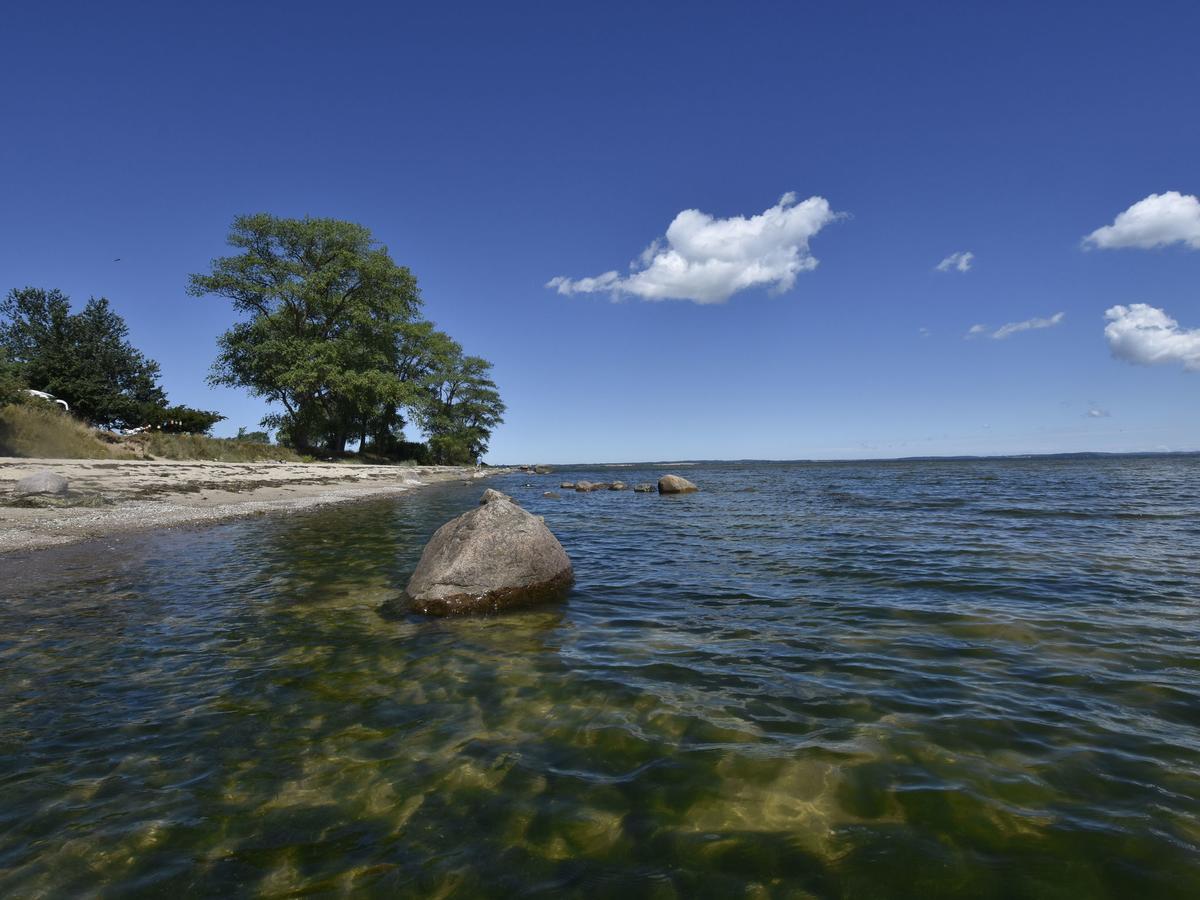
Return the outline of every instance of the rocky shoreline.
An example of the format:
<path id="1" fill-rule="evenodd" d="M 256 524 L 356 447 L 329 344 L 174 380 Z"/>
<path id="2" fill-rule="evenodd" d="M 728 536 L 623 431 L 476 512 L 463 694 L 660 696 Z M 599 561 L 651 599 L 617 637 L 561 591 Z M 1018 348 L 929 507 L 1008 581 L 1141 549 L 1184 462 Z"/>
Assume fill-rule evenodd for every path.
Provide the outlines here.
<path id="1" fill-rule="evenodd" d="M 0 458 L 0 554 L 41 549 L 124 533 L 215 522 L 252 515 L 299 510 L 329 504 L 398 494 L 428 484 L 454 480 L 479 479 L 511 470 L 441 466 L 378 466 L 335 463 L 234 463 L 199 461 L 158 461 L 63 460 Z M 61 492 L 33 495 L 17 494 L 17 481 L 44 471 L 66 478 L 68 487 Z"/>

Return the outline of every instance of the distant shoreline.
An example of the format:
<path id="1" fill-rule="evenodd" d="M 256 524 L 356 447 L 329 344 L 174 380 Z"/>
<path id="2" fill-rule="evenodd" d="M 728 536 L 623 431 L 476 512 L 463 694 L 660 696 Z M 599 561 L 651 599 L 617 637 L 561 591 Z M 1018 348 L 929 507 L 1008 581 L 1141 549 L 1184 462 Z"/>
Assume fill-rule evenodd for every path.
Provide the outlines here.
<path id="1" fill-rule="evenodd" d="M 594 462 L 548 463 L 553 469 L 584 469 L 630 467 L 654 467 L 665 468 L 686 466 L 733 465 L 845 464 L 925 462 L 1052 460 L 1129 458 L 1200 457 L 1200 450 L 1142 450 L 1138 451 L 1073 451 L 1067 452 L 964 455 L 940 455 L 889 457 L 847 457 L 777 459 L 755 458 L 677 460 L 673 461 L 649 460 L 610 462 Z"/>
<path id="2" fill-rule="evenodd" d="M 328 463 L 234 463 L 203 461 L 138 460 L 134 461 L 0 458 L 0 554 L 46 549 L 113 535 L 224 521 L 252 515 L 300 510 L 324 505 L 400 494 L 424 485 L 466 479 L 481 479 L 508 469 L 443 466 L 381 466 Z M 12 505 L 17 499 L 12 492 L 17 479 L 43 469 L 68 477 L 71 493 L 64 507 L 41 505 Z"/>

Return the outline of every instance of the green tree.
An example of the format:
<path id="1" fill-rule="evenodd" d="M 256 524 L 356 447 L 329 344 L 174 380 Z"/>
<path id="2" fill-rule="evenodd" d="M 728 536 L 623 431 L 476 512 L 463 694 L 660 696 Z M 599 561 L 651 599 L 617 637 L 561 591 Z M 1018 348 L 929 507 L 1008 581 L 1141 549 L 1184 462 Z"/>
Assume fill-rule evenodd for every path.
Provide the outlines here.
<path id="1" fill-rule="evenodd" d="M 475 462 L 486 453 L 492 430 L 501 422 L 505 408 L 491 374 L 492 364 L 481 357 L 465 355 L 457 342 L 443 336 L 444 340 L 436 341 L 430 371 L 424 376 L 425 399 L 417 409 L 418 421 L 429 438 L 430 455 L 436 463 L 465 464 Z"/>
<path id="2" fill-rule="evenodd" d="M 22 402 L 27 395 L 26 392 L 27 384 L 21 376 L 17 366 L 8 359 L 7 351 L 4 347 L 0 347 L 0 407 Z"/>
<path id="3" fill-rule="evenodd" d="M 408 401 L 410 395 L 397 368 L 404 327 L 415 321 L 421 301 L 415 278 L 407 268 L 397 265 L 362 225 L 325 218 L 286 219 L 258 213 L 236 218 L 227 241 L 239 253 L 213 260 L 210 273 L 190 276 L 189 292 L 197 296 L 212 294 L 230 299 L 238 312 L 248 317 L 222 335 L 211 379 L 214 384 L 239 386 L 280 405 L 284 411 L 262 422 L 279 428 L 293 446 L 310 449 L 319 440 L 335 453 L 343 451 L 348 441 L 370 431 L 384 409 L 395 409 Z"/>
<path id="4" fill-rule="evenodd" d="M 27 384 L 66 400 L 75 413 L 97 425 L 108 427 L 141 423 L 147 409 L 164 406 L 167 399 L 159 383 L 159 364 L 147 358 L 128 341 L 128 326 L 105 298 L 91 298 L 80 313 L 71 313 L 69 298 L 60 291 L 30 288 L 11 291 L 0 305 L 0 343 Z"/>

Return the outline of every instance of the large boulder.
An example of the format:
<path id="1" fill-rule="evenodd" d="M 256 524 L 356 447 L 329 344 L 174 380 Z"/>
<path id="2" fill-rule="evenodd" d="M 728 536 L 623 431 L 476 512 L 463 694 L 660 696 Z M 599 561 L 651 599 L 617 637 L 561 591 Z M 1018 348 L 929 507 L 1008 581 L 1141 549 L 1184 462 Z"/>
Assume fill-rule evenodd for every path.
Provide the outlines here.
<path id="1" fill-rule="evenodd" d="M 21 496 L 40 494 L 63 495 L 67 494 L 69 489 L 69 483 L 67 478 L 46 470 L 40 470 L 18 480 L 14 487 L 14 494 Z"/>
<path id="2" fill-rule="evenodd" d="M 416 612 L 439 616 L 496 611 L 563 598 L 574 580 L 571 563 L 558 540 L 539 517 L 531 515 L 503 493 L 490 489 L 484 493 L 480 506 L 454 519 L 439 528 L 426 547 L 405 591 L 410 607 Z"/>
<path id="3" fill-rule="evenodd" d="M 658 490 L 660 494 L 680 494 L 698 492 L 697 486 L 688 480 L 678 475 L 669 474 L 661 477 L 658 482 Z"/>

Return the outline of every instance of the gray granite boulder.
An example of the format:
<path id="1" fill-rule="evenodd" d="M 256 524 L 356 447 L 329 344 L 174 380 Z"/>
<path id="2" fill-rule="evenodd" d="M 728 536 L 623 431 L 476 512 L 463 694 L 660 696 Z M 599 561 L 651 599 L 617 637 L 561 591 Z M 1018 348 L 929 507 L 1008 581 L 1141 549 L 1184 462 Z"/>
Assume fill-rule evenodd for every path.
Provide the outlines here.
<path id="1" fill-rule="evenodd" d="M 573 581 L 572 565 L 563 548 L 541 519 L 527 512 L 502 493 L 489 488 L 478 507 L 441 526 L 426 547 L 405 591 L 410 608 L 417 612 L 439 616 L 496 611 L 564 598 Z"/>
<path id="2" fill-rule="evenodd" d="M 645 493 L 650 493 L 655 491 L 656 489 L 655 485 L 648 483 L 642 483 L 635 485 L 634 492 Z"/>
<path id="3" fill-rule="evenodd" d="M 669 474 L 661 477 L 658 482 L 658 490 L 660 494 L 680 494 L 698 492 L 697 486 L 688 480 L 678 475 Z"/>
<path id="4" fill-rule="evenodd" d="M 23 477 L 17 481 L 14 487 L 14 494 L 21 496 L 39 494 L 65 495 L 69 491 L 69 480 L 62 476 L 46 470 L 42 470 Z"/>
<path id="5" fill-rule="evenodd" d="M 612 491 L 623 491 L 627 489 L 627 485 L 623 482 L 619 481 L 615 481 L 608 485 L 608 489 Z"/>
<path id="6" fill-rule="evenodd" d="M 584 480 L 575 483 L 575 490 L 578 492 L 588 492 L 594 490 L 595 486 L 591 482 Z"/>

